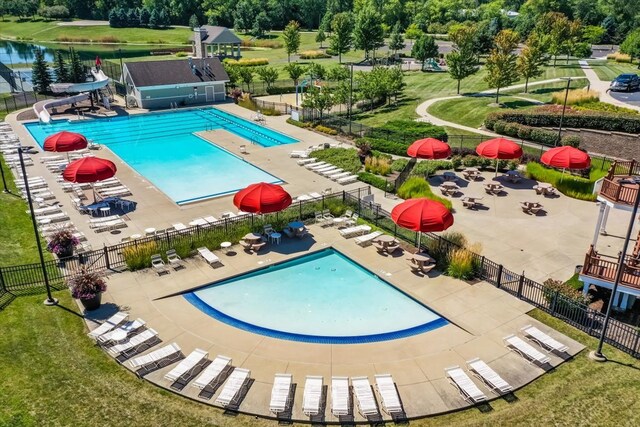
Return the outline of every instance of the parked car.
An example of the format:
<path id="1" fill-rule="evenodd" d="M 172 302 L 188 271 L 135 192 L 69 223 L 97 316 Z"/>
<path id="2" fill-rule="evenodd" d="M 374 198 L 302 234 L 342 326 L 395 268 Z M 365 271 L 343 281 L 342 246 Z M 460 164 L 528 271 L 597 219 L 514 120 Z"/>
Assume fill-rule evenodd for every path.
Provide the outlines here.
<path id="1" fill-rule="evenodd" d="M 617 77 L 611 82 L 610 89 L 612 91 L 626 91 L 628 92 L 638 90 L 640 89 L 640 77 L 636 74 L 630 74 L 622 74 Z"/>

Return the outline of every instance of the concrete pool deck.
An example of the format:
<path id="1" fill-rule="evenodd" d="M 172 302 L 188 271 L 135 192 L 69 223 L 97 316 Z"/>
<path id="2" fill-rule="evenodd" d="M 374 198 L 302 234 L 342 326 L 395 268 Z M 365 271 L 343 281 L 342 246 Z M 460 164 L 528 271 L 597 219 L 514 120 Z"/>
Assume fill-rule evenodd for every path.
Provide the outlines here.
<path id="1" fill-rule="evenodd" d="M 269 402 L 274 375 L 278 373 L 291 373 L 296 386 L 291 415 L 292 420 L 309 421 L 301 409 L 305 375 L 323 375 L 325 385 L 330 386 L 331 376 L 368 376 L 373 386 L 375 374 L 392 373 L 404 406 L 406 416 L 410 418 L 437 414 L 469 406 L 445 377 L 444 368 L 456 365 L 464 367 L 467 360 L 480 357 L 516 389 L 525 385 L 583 349 L 582 345 L 538 322 L 525 314 L 533 307 L 484 282 L 470 283 L 453 279 L 432 271 L 429 277 L 418 277 L 411 272 L 402 256 L 380 256 L 372 246 L 363 248 L 340 236 L 336 229 L 310 225 L 312 236 L 301 240 L 284 239 L 281 245 L 270 245 L 265 253 L 258 255 L 245 254 L 238 245 L 233 246 L 237 253 L 217 253 L 225 266 L 214 269 L 197 258 L 187 259 L 187 268 L 161 276 L 150 270 L 112 274 L 108 282 L 109 288 L 103 297 L 103 308 L 92 316 L 105 318 L 117 309 L 129 311 L 131 319 L 139 317 L 158 333 L 163 342 L 148 351 L 175 341 L 186 355 L 197 347 L 208 351 L 210 361 L 218 355 L 231 356 L 233 366 L 251 370 L 252 385 L 239 406 L 239 412 L 270 417 Z M 330 246 L 335 248 L 448 319 L 451 323 L 435 330 L 407 338 L 376 343 L 331 345 L 306 343 L 275 339 L 237 329 L 210 317 L 193 306 L 178 293 L 257 268 Z M 532 323 L 569 346 L 568 355 L 552 355 L 550 364 L 538 367 L 504 347 L 502 337 L 511 334 L 517 334 L 522 327 Z M 169 390 L 171 383 L 162 377 L 175 365 L 171 365 L 144 376 L 148 380 Z M 220 389 L 209 399 L 198 398 L 198 389 L 188 384 L 180 394 L 212 405 Z M 330 393 L 325 393 L 326 401 L 323 422 L 349 421 L 333 417 L 330 410 Z M 357 422 L 366 422 L 354 405 L 350 420 Z M 497 396 L 475 381 L 490 399 Z M 392 419 L 384 414 L 385 421 Z"/>

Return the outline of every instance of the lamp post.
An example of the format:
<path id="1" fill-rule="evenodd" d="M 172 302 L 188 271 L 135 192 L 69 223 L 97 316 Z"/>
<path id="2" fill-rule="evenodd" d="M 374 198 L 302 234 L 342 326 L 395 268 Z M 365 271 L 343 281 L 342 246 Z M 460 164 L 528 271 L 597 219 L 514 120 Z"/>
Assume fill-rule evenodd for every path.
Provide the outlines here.
<path id="1" fill-rule="evenodd" d="M 558 137 L 555 146 L 557 146 L 560 144 L 561 138 L 562 127 L 565 114 L 566 107 L 570 86 L 572 79 L 570 78 L 565 78 L 567 81 L 567 85 L 565 91 L 565 95 L 562 113 L 561 116 L 558 132 Z"/>
<path id="2" fill-rule="evenodd" d="M 624 263 L 634 223 L 640 202 L 640 177 L 635 177 L 619 181 L 619 185 L 628 184 L 634 184 L 638 185 L 638 189 L 633 207 L 632 212 L 623 246 L 622 252 L 620 254 L 614 282 L 612 288 L 611 297 L 608 304 L 597 349 L 595 352 L 590 353 L 590 357 L 595 360 L 602 362 L 607 360 L 605 356 L 602 353 L 602 349 L 612 309 L 618 286 L 621 280 L 624 268 Z"/>
<path id="3" fill-rule="evenodd" d="M 40 239 L 31 196 L 26 170 L 23 157 L 22 147 L 19 145 L 18 152 L 19 158 L 25 189 L 27 199 L 37 247 L 41 266 L 47 294 L 47 298 L 44 302 L 45 305 L 52 306 L 57 304 L 58 300 L 52 297 L 50 286 Z"/>
<path id="4" fill-rule="evenodd" d="M 349 122 L 349 133 L 351 136 L 352 126 L 352 113 L 353 91 L 353 64 L 352 62 L 348 64 L 350 67 L 350 88 L 348 112 Z"/>
<path id="5" fill-rule="evenodd" d="M 2 167 L 0 167 L 0 173 L 3 184 L 3 193 L 10 193 L 10 191 L 8 189 L 4 172 L 4 168 Z"/>

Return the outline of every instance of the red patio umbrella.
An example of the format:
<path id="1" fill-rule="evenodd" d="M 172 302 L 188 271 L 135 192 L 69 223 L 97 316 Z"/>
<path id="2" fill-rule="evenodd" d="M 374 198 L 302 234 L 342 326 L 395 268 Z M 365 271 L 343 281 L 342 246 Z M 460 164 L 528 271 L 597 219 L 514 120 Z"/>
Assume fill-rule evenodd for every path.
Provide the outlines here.
<path id="1" fill-rule="evenodd" d="M 541 158 L 541 162 L 549 166 L 566 169 L 585 169 L 589 167 L 591 163 L 591 160 L 589 155 L 581 150 L 570 146 L 561 146 L 549 150 L 544 153 Z"/>
<path id="2" fill-rule="evenodd" d="M 48 136 L 45 140 L 43 148 L 45 151 L 54 152 L 68 152 L 83 149 L 88 146 L 88 140 L 82 135 L 77 133 L 65 131 L 62 131 L 55 134 Z"/>
<path id="3" fill-rule="evenodd" d="M 411 157 L 427 159 L 443 159 L 449 157 L 451 154 L 451 149 L 449 145 L 435 138 L 424 138 L 416 141 L 409 146 L 406 153 Z"/>
<path id="4" fill-rule="evenodd" d="M 505 138 L 496 138 L 482 142 L 477 146 L 476 153 L 482 157 L 492 159 L 496 159 L 496 175 L 497 177 L 498 165 L 498 160 L 508 160 L 520 158 L 523 153 L 522 148 L 514 142 Z"/>
<path id="5" fill-rule="evenodd" d="M 424 198 L 408 199 L 394 207 L 391 213 L 392 220 L 398 225 L 404 228 L 419 232 L 430 232 L 443 231 L 449 228 L 455 222 L 452 214 L 442 203 L 432 200 Z M 420 247 L 420 240 L 421 234 L 418 235 L 418 247 Z"/>
<path id="6" fill-rule="evenodd" d="M 288 207 L 292 202 L 291 196 L 279 185 L 261 182 L 261 183 L 252 184 L 240 191 L 234 196 L 233 203 L 240 210 L 246 212 L 262 214 L 276 212 L 280 211 Z"/>
<path id="7" fill-rule="evenodd" d="M 84 157 L 70 163 L 65 169 L 63 173 L 64 180 L 76 183 L 91 183 L 107 179 L 113 177 L 117 170 L 116 165 L 112 162 L 108 160 L 95 157 Z"/>

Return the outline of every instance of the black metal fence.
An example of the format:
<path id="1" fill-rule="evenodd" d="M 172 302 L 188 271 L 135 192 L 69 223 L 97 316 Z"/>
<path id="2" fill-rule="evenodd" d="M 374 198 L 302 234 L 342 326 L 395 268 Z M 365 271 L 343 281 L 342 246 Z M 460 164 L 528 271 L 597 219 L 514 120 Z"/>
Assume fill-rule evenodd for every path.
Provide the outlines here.
<path id="1" fill-rule="evenodd" d="M 249 230 L 260 230 L 265 222 L 284 224 L 294 219 L 307 220 L 313 218 L 316 211 L 328 208 L 349 206 L 365 220 L 388 233 L 414 246 L 418 245 L 418 233 L 397 226 L 392 220 L 390 214 L 377 204 L 364 200 L 364 196 L 370 195 L 370 186 L 324 196 L 320 199 L 295 203 L 285 211 L 260 218 L 252 215 L 231 218 L 203 226 L 196 226 L 180 231 L 173 231 L 73 256 L 63 261 L 48 261 L 46 265 L 50 282 L 55 289 L 62 289 L 66 278 L 82 267 L 92 270 L 107 271 L 117 271 L 127 269 L 126 251 L 161 244 L 165 247 L 176 247 L 186 245 L 192 249 L 206 242 L 227 240 L 228 236 L 241 234 Z M 544 285 L 527 278 L 524 274 L 511 271 L 479 254 L 471 253 L 476 267 L 475 275 L 508 293 L 562 320 L 592 336 L 599 336 L 604 322 L 604 314 L 579 303 Z M 45 285 L 40 263 L 0 268 L 0 308 L 6 306 L 12 299 L 21 294 L 41 291 Z M 640 331 L 636 327 L 611 319 L 604 338 L 607 343 L 635 357 L 640 357 Z M 461 248 L 456 244 L 432 233 L 423 233 L 420 245 L 420 250 L 442 253 L 447 253 Z"/>

